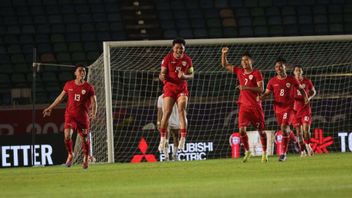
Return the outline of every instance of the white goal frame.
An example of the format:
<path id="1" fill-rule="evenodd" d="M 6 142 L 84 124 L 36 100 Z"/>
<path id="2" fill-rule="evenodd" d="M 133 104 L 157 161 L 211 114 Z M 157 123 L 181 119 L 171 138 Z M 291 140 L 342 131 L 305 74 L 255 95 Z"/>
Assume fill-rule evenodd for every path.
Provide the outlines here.
<path id="1" fill-rule="evenodd" d="M 103 49 L 104 71 L 105 95 L 106 123 L 106 129 L 107 137 L 108 163 L 115 163 L 114 154 L 113 122 L 112 103 L 111 76 L 111 61 L 110 52 L 111 48 L 131 47 L 166 46 L 171 46 L 171 40 L 154 40 L 152 41 L 109 41 L 103 42 Z M 203 45 L 236 44 L 251 44 L 255 43 L 259 44 L 270 43 L 286 43 L 309 42 L 338 41 L 352 41 L 352 35 L 329 35 L 327 36 L 306 36 L 274 37 L 244 38 L 238 38 L 216 39 L 190 39 L 186 40 L 187 45 Z"/>

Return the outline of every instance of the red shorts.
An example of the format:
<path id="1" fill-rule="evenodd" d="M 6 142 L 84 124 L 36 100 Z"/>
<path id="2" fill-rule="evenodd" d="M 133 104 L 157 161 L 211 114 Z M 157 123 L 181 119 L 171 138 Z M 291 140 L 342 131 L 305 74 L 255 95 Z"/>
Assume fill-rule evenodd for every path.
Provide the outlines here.
<path id="1" fill-rule="evenodd" d="M 238 128 L 250 126 L 248 125 L 251 124 L 256 128 L 259 130 L 264 130 L 265 128 L 264 112 L 262 108 L 263 107 L 253 107 L 243 106 L 239 105 L 238 124 Z"/>
<path id="2" fill-rule="evenodd" d="M 296 112 L 293 120 L 293 125 L 295 128 L 299 127 L 299 126 L 304 124 L 309 125 L 311 125 L 312 121 L 312 117 L 311 114 L 302 114 L 298 115 Z"/>
<path id="3" fill-rule="evenodd" d="M 77 119 L 73 116 L 69 116 L 65 115 L 65 120 L 64 129 L 72 128 L 75 131 L 82 131 L 84 129 L 89 129 L 89 120 L 85 120 Z"/>
<path id="4" fill-rule="evenodd" d="M 189 94 L 187 86 L 180 87 L 169 83 L 168 83 L 164 85 L 163 90 L 164 92 L 163 97 L 172 97 L 175 101 L 181 96 L 188 96 Z"/>
<path id="5" fill-rule="evenodd" d="M 275 113 L 278 125 L 281 126 L 283 124 L 288 126 L 291 125 L 294 118 L 294 113 L 293 109 L 288 109 L 290 110 L 283 111 L 279 113 Z"/>

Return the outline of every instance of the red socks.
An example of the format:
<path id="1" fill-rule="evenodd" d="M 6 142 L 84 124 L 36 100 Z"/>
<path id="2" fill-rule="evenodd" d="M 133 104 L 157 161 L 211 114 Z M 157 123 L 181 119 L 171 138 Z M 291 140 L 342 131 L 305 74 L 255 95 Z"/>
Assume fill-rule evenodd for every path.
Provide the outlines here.
<path id="1" fill-rule="evenodd" d="M 72 154 L 73 148 L 72 139 L 66 140 L 65 138 L 64 140 L 65 146 L 68 153 L 68 154 Z"/>
<path id="2" fill-rule="evenodd" d="M 240 136 L 240 140 L 243 145 L 245 149 L 245 151 L 248 151 L 249 149 L 248 137 L 246 133 L 245 134 Z"/>
<path id="3" fill-rule="evenodd" d="M 289 136 L 287 136 L 283 135 L 282 144 L 283 150 L 286 154 L 288 150 L 289 139 Z"/>
<path id="4" fill-rule="evenodd" d="M 159 130 L 161 138 L 162 137 L 166 137 L 166 129 L 165 128 L 160 128 Z"/>
<path id="5" fill-rule="evenodd" d="M 181 138 L 182 137 L 186 137 L 187 133 L 187 129 L 180 129 Z"/>

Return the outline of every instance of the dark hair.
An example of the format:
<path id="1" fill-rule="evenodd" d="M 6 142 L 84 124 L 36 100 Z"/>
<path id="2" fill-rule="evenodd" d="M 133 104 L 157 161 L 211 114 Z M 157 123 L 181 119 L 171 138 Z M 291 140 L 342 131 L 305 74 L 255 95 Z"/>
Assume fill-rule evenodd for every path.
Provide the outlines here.
<path id="1" fill-rule="evenodd" d="M 275 63 L 279 63 L 284 64 L 286 63 L 286 60 L 280 56 L 279 56 L 276 61 Z"/>
<path id="2" fill-rule="evenodd" d="M 242 54 L 242 58 L 244 56 L 250 57 L 248 58 L 252 58 L 251 54 L 247 51 L 246 51 Z"/>
<path id="3" fill-rule="evenodd" d="M 297 65 L 294 66 L 295 69 L 297 67 L 303 70 L 303 67 L 302 66 L 297 64 Z"/>
<path id="4" fill-rule="evenodd" d="M 81 64 L 76 64 L 74 70 L 75 71 L 78 69 L 76 68 L 83 67 L 85 69 L 87 69 L 85 65 Z"/>
<path id="5" fill-rule="evenodd" d="M 179 37 L 175 39 L 174 39 L 172 43 L 172 47 L 173 46 L 176 44 L 183 44 L 185 47 L 186 43 L 185 40 L 183 38 Z"/>

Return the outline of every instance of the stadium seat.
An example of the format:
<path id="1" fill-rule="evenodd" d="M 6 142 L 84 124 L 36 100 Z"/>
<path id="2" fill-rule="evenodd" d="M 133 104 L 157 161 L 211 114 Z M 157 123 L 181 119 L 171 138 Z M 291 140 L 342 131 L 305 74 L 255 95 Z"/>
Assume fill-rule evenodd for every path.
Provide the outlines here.
<path id="1" fill-rule="evenodd" d="M 183 29 L 188 28 L 192 27 L 191 26 L 188 19 L 176 19 L 175 21 L 176 27 Z"/>
<path id="2" fill-rule="evenodd" d="M 198 0 L 188 0 L 186 1 L 185 2 L 185 7 L 188 9 L 197 9 L 198 10 L 199 9 L 199 5 Z"/>
<path id="3" fill-rule="evenodd" d="M 327 16 L 325 15 L 315 15 L 314 18 L 314 24 L 326 24 L 327 22 Z"/>
<path id="4" fill-rule="evenodd" d="M 229 8 L 225 9 L 221 9 L 219 13 L 220 17 L 223 18 L 233 18 L 234 16 L 233 10 L 232 9 L 228 9 Z"/>
<path id="5" fill-rule="evenodd" d="M 18 37 L 17 35 L 9 34 L 5 36 L 4 39 L 4 43 L 9 44 L 17 44 L 19 40 L 18 41 Z"/>
<path id="6" fill-rule="evenodd" d="M 230 27 L 226 27 L 223 29 L 223 33 L 224 37 L 229 38 L 234 38 L 238 36 L 237 30 L 234 28 Z"/>
<path id="7" fill-rule="evenodd" d="M 52 24 L 61 23 L 59 24 L 63 23 L 62 15 L 56 14 L 54 15 L 49 15 L 48 20 L 49 18 L 49 23 Z"/>
<path id="8" fill-rule="evenodd" d="M 36 33 L 34 25 L 25 25 L 23 26 L 22 27 L 22 33 L 27 34 L 32 34 Z"/>
<path id="9" fill-rule="evenodd" d="M 283 27 L 280 25 L 272 25 L 274 26 L 270 26 L 269 31 L 270 35 L 273 36 L 282 36 L 283 34 Z"/>
<path id="10" fill-rule="evenodd" d="M 204 24 L 206 24 L 203 18 L 194 18 L 192 19 L 191 20 L 191 24 L 192 28 L 205 28 L 206 25 Z"/>
<path id="11" fill-rule="evenodd" d="M 20 64 L 25 63 L 25 58 L 23 54 L 15 54 L 11 56 L 11 61 L 14 63 L 19 63 Z"/>
<path id="12" fill-rule="evenodd" d="M 299 6 L 298 8 L 297 6 L 296 12 L 297 10 L 297 14 L 298 16 L 305 15 L 312 15 L 312 12 L 311 7 L 307 6 Z"/>
<path id="13" fill-rule="evenodd" d="M 240 17 L 242 18 L 238 18 L 238 24 L 240 27 L 243 26 L 251 26 L 252 25 L 252 21 L 250 17 Z"/>
<path id="14" fill-rule="evenodd" d="M 223 19 L 222 23 L 223 27 L 236 27 L 237 26 L 236 21 L 234 18 L 225 18 L 227 19 Z"/>
<path id="15" fill-rule="evenodd" d="M 315 34 L 319 35 L 323 35 L 328 34 L 329 29 L 327 24 L 317 24 L 314 26 Z"/>
<path id="16" fill-rule="evenodd" d="M 272 0 L 260 0 L 259 3 L 259 7 L 268 7 L 272 6 L 273 2 L 272 4 Z"/>
<path id="17" fill-rule="evenodd" d="M 184 38 L 186 39 L 190 39 L 195 37 L 194 36 L 193 33 L 191 29 L 182 29 L 179 31 L 179 35 Z"/>
<path id="18" fill-rule="evenodd" d="M 18 24 L 23 25 L 28 25 L 33 24 L 33 21 L 31 16 L 30 15 L 27 15 L 23 16 L 19 16 L 18 19 Z"/>
<path id="19" fill-rule="evenodd" d="M 18 25 L 14 26 L 9 26 L 7 29 L 7 33 L 10 34 L 21 34 L 21 30 L 20 26 L 16 26 Z"/>
<path id="20" fill-rule="evenodd" d="M 256 0 L 247 0 L 245 1 L 244 2 L 244 6 L 247 7 L 258 7 L 258 1 Z"/>
<path id="21" fill-rule="evenodd" d="M 208 28 L 208 33 L 209 37 L 215 38 L 219 38 L 223 37 L 223 34 L 222 29 L 218 28 L 210 28 L 209 30 Z"/>
<path id="22" fill-rule="evenodd" d="M 52 34 L 51 37 L 51 42 L 54 43 L 60 43 L 65 42 L 65 38 L 63 34 Z"/>
<path id="23" fill-rule="evenodd" d="M 249 9 L 245 8 L 241 8 L 243 7 L 239 8 L 236 8 L 234 11 L 234 13 L 236 17 L 248 17 L 250 16 L 250 12 Z"/>
<path id="24" fill-rule="evenodd" d="M 265 16 L 265 12 L 263 8 L 259 7 L 255 7 L 253 8 L 252 8 L 250 12 L 251 12 L 251 16 L 257 17 L 260 16 Z"/>
<path id="25" fill-rule="evenodd" d="M 95 40 L 95 36 L 94 32 L 83 32 L 81 35 L 82 41 L 86 42 L 89 41 L 97 41 Z"/>
<path id="26" fill-rule="evenodd" d="M 228 1 L 226 0 L 218 0 L 214 2 L 214 7 L 217 8 L 227 8 L 228 6 Z"/>
<path id="27" fill-rule="evenodd" d="M 72 62 L 71 59 L 71 57 L 69 53 L 57 53 L 56 57 L 58 62 L 62 64 L 64 63 L 68 63 Z"/>
<path id="28" fill-rule="evenodd" d="M 221 27 L 221 22 L 219 18 L 210 18 L 209 20 L 208 18 L 206 22 L 207 26 L 208 27 L 213 28 L 217 28 Z"/>
<path id="29" fill-rule="evenodd" d="M 37 49 L 37 53 L 39 54 L 47 52 L 52 52 L 53 50 L 52 51 L 52 46 L 50 44 L 46 43 L 41 43 L 43 44 L 38 44 Z"/>
<path id="30" fill-rule="evenodd" d="M 254 17 L 253 20 L 253 26 L 261 26 L 266 25 L 266 18 L 262 16 L 260 17 Z"/>
<path id="31" fill-rule="evenodd" d="M 214 8 L 213 1 L 211 0 L 202 0 L 200 4 L 200 7 L 203 8 Z"/>
<path id="32" fill-rule="evenodd" d="M 314 15 L 320 15 L 318 14 L 325 15 L 327 14 L 327 9 L 325 5 L 317 5 L 312 8 Z"/>
<path id="33" fill-rule="evenodd" d="M 65 14 L 63 17 L 63 22 L 66 24 L 74 23 L 74 24 L 78 23 L 78 16 L 75 14 Z"/>
<path id="34" fill-rule="evenodd" d="M 299 31 L 301 34 L 302 35 L 314 35 L 314 26 L 311 24 L 306 24 L 302 25 L 299 25 Z"/>
<path id="35" fill-rule="evenodd" d="M 85 23 L 81 25 L 81 31 L 84 32 L 94 32 L 95 31 L 95 27 L 94 24 L 90 23 Z"/>
<path id="36" fill-rule="evenodd" d="M 296 16 L 284 16 L 283 19 L 283 23 L 284 25 L 297 24 L 297 20 Z"/>
<path id="37" fill-rule="evenodd" d="M 183 19 L 188 19 L 188 15 L 186 10 L 173 10 L 173 15 L 176 20 Z"/>
<path id="38" fill-rule="evenodd" d="M 20 45 L 14 44 L 13 45 L 9 45 L 7 49 L 7 52 L 12 54 L 16 54 L 21 53 L 21 49 Z"/>
<path id="39" fill-rule="evenodd" d="M 72 53 L 72 61 L 75 62 L 84 62 L 86 60 L 86 56 L 84 52 L 76 52 Z"/>
<path id="40" fill-rule="evenodd" d="M 286 6 L 282 8 L 281 11 L 281 12 L 283 16 L 287 16 L 296 15 L 296 12 L 294 7 L 288 6 Z"/>
<path id="41" fill-rule="evenodd" d="M 254 35 L 256 36 L 260 36 L 260 37 L 264 36 L 268 36 L 269 35 L 269 31 L 267 27 L 268 26 L 256 26 L 254 29 Z"/>
<path id="42" fill-rule="evenodd" d="M 267 7 L 265 10 L 265 15 L 268 16 L 280 16 L 281 14 L 281 12 L 279 8 L 277 7 Z"/>
<path id="43" fill-rule="evenodd" d="M 285 25 L 284 28 L 284 35 L 288 36 L 292 36 L 297 35 L 299 34 L 298 27 L 297 25 L 289 24 L 287 25 Z"/>
<path id="44" fill-rule="evenodd" d="M 177 37 L 178 36 L 178 32 L 177 34 L 176 30 L 170 30 L 172 29 L 168 30 L 165 30 L 164 33 L 164 37 L 167 39 L 173 39 Z"/>
<path id="45" fill-rule="evenodd" d="M 242 0 L 230 0 L 229 3 L 229 7 L 234 8 L 243 7 L 243 3 Z"/>
<path id="46" fill-rule="evenodd" d="M 206 9 L 202 10 L 204 11 L 204 17 L 208 19 L 209 18 L 218 18 L 219 16 L 219 14 L 217 10 L 215 9 Z"/>
<path id="47" fill-rule="evenodd" d="M 184 1 L 170 1 L 170 5 L 172 10 L 185 10 L 185 6 L 183 2 Z"/>
<path id="48" fill-rule="evenodd" d="M 162 20 L 172 20 L 173 18 L 173 13 L 168 10 L 160 10 L 158 13 L 159 19 Z"/>
<path id="49" fill-rule="evenodd" d="M 106 17 L 105 13 L 96 13 L 94 14 L 93 15 L 93 21 L 96 22 L 106 22 Z"/>
<path id="50" fill-rule="evenodd" d="M 343 15 L 339 14 L 330 14 L 329 17 L 329 21 L 330 25 L 332 23 L 342 23 L 343 21 Z"/>
<path id="51" fill-rule="evenodd" d="M 54 47 L 54 52 L 67 52 L 68 50 L 66 43 L 55 43 L 53 49 Z"/>
<path id="52" fill-rule="evenodd" d="M 251 37 L 255 34 L 253 34 L 253 30 L 252 27 L 240 27 L 239 30 L 239 36 L 244 37 Z"/>
<path id="53" fill-rule="evenodd" d="M 51 63 L 56 62 L 56 59 L 53 53 L 48 52 L 46 53 L 41 54 L 40 59 L 41 62 L 47 63 Z"/>
<path id="54" fill-rule="evenodd" d="M 37 26 L 37 33 L 40 34 L 47 34 L 51 33 L 51 29 L 50 25 L 46 24 L 41 24 Z"/>
<path id="55" fill-rule="evenodd" d="M 298 23 L 301 24 L 312 24 L 313 20 L 311 16 L 307 15 L 301 15 L 303 16 L 298 16 L 299 18 L 298 19 Z"/>
<path id="56" fill-rule="evenodd" d="M 329 25 L 329 32 L 335 34 L 340 34 L 344 33 L 344 29 L 342 24 L 340 23 L 333 23 Z"/>
<path id="57" fill-rule="evenodd" d="M 63 24 L 55 24 L 53 25 L 52 26 L 51 31 L 57 33 L 65 33 L 66 32 L 65 27 L 65 25 Z"/>
<path id="58" fill-rule="evenodd" d="M 194 37 L 197 38 L 207 38 L 208 36 L 207 30 L 202 28 L 200 29 L 194 29 L 193 34 L 194 32 Z"/>

